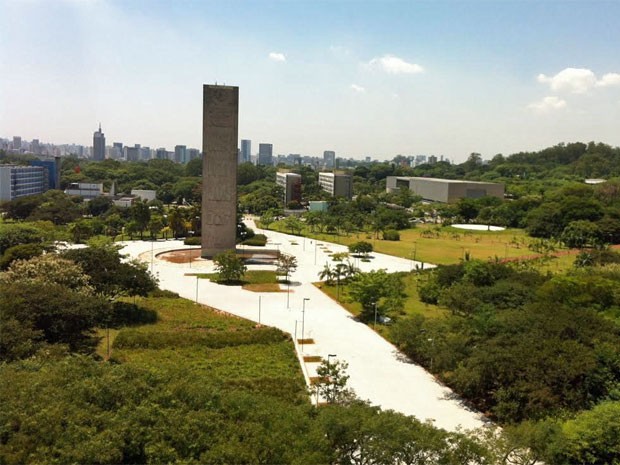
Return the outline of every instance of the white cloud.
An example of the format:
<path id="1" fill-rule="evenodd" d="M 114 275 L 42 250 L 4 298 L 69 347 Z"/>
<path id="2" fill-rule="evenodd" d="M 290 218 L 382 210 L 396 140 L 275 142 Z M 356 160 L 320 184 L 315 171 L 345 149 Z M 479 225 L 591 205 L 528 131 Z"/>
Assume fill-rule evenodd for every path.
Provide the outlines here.
<path id="1" fill-rule="evenodd" d="M 547 96 L 540 101 L 529 104 L 527 108 L 540 112 L 547 112 L 551 111 L 564 109 L 567 105 L 566 101 L 561 99 L 556 96 Z"/>
<path id="2" fill-rule="evenodd" d="M 286 60 L 286 58 L 284 54 L 282 53 L 274 52 L 270 52 L 269 55 L 269 59 L 276 62 L 285 62 Z"/>
<path id="3" fill-rule="evenodd" d="M 363 93 L 367 90 L 365 88 L 356 84 L 351 84 L 350 88 L 354 91 L 358 93 Z"/>
<path id="4" fill-rule="evenodd" d="M 603 75 L 601 79 L 597 81 L 596 85 L 599 87 L 618 86 L 620 86 L 620 74 L 616 73 L 608 73 L 604 75 Z"/>
<path id="5" fill-rule="evenodd" d="M 601 79 L 597 79 L 595 73 L 589 69 L 581 68 L 566 68 L 553 76 L 547 76 L 544 74 L 539 74 L 537 78 L 538 82 L 549 84 L 552 91 L 559 92 L 566 91 L 577 94 L 583 94 L 595 87 L 604 87 L 620 85 L 620 74 L 616 73 L 608 73 L 603 75 Z"/>
<path id="6" fill-rule="evenodd" d="M 408 62 L 394 55 L 386 55 L 374 58 L 366 65 L 371 68 L 380 69 L 390 74 L 417 74 L 425 71 L 423 67 L 417 64 Z"/>

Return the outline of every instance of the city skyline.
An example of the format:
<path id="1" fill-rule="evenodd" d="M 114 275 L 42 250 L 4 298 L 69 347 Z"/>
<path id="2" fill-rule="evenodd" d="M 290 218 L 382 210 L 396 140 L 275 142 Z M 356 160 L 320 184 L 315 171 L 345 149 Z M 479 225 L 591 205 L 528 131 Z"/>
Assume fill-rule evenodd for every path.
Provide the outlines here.
<path id="1" fill-rule="evenodd" d="M 390 159 L 396 155 L 435 154 L 462 163 L 472 151 L 481 153 L 486 160 L 497 154 L 539 149 L 562 142 L 597 141 L 620 146 L 620 28 L 616 27 L 620 12 L 619 2 L 340 2 L 152 2 L 0 0 L 0 59 L 11 72 L 0 75 L 0 134 L 54 142 L 70 141 L 87 147 L 100 120 L 108 140 L 173 149 L 176 145 L 201 146 L 201 84 L 223 83 L 240 87 L 239 135 L 244 139 L 273 144 L 273 154 L 299 153 L 318 156 L 327 150 L 334 150 L 338 157 Z"/>

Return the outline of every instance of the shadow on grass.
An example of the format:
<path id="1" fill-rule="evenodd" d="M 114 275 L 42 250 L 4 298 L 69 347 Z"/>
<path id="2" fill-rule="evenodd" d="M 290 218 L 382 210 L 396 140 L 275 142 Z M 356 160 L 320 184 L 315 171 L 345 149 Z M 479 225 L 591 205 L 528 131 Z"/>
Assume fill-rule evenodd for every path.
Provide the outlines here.
<path id="1" fill-rule="evenodd" d="M 157 312 L 129 302 L 118 301 L 113 303 L 110 319 L 110 327 L 115 328 L 126 326 L 137 326 L 147 324 L 155 324 L 158 320 Z"/>

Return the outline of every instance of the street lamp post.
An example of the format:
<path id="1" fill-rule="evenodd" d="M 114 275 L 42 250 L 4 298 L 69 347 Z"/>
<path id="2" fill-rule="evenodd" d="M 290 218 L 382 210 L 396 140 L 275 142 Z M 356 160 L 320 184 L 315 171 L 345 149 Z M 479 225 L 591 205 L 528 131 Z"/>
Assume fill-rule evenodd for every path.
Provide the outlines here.
<path id="1" fill-rule="evenodd" d="M 301 344 L 302 352 L 303 354 L 304 347 L 305 327 L 305 302 L 311 300 L 308 298 L 303 298 L 302 309 L 302 327 Z"/>
<path id="2" fill-rule="evenodd" d="M 154 258 L 154 240 L 152 240 L 151 245 L 152 243 L 151 250 L 151 274 L 153 274 Z"/>
<path id="3" fill-rule="evenodd" d="M 198 303 L 198 299 L 199 285 L 199 277 L 197 273 L 196 275 L 196 295 L 195 302 Z"/>
<path id="4" fill-rule="evenodd" d="M 263 296 L 259 296 L 258 311 L 258 320 L 259 326 L 261 323 L 261 297 Z"/>
<path id="5" fill-rule="evenodd" d="M 317 240 L 315 240 L 315 244 L 314 257 L 314 265 L 318 264 L 317 263 Z"/>

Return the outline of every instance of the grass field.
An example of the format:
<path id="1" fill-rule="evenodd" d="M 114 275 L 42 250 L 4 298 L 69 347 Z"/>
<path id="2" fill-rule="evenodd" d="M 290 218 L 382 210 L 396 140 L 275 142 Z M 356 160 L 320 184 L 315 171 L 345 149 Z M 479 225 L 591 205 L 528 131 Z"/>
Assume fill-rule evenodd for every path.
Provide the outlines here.
<path id="1" fill-rule="evenodd" d="M 155 324 L 130 327 L 110 331 L 112 348 L 111 361 L 134 365 L 143 369 L 177 373 L 181 377 L 189 377 L 200 380 L 206 384 L 220 386 L 229 389 L 243 389 L 271 396 L 282 396 L 296 402 L 307 401 L 304 379 L 290 337 L 284 333 L 274 328 L 259 326 L 252 322 L 179 298 L 147 298 L 136 301 L 138 305 L 157 312 L 158 320 Z M 104 357 L 108 348 L 104 328 L 100 333 L 102 339 L 96 351 Z"/>
<path id="2" fill-rule="evenodd" d="M 301 233 L 311 238 L 346 245 L 363 240 L 372 243 L 375 251 L 408 259 L 436 264 L 448 264 L 457 263 L 467 255 L 473 259 L 513 258 L 533 254 L 527 247 L 531 240 L 523 230 L 517 229 L 509 229 L 502 231 L 470 231 L 449 227 L 426 224 L 418 227 L 400 231 L 400 241 L 386 241 L 375 237 L 375 235 L 361 232 L 352 234 L 348 236 L 332 234 L 323 234 L 313 233 L 307 228 Z M 271 229 L 286 233 L 283 222 L 271 224 Z"/>

